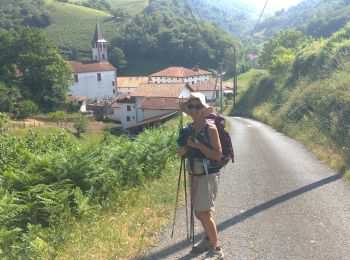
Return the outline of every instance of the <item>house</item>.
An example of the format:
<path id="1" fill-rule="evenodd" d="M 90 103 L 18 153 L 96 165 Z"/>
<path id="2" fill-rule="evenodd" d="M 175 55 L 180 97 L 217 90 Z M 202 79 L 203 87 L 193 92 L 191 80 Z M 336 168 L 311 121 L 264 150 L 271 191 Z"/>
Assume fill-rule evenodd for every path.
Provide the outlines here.
<path id="1" fill-rule="evenodd" d="M 190 86 L 196 92 L 200 92 L 205 95 L 207 101 L 212 101 L 212 100 L 220 97 L 220 81 L 215 78 L 212 78 L 207 81 L 200 81 Z"/>
<path id="2" fill-rule="evenodd" d="M 155 73 L 149 76 L 149 81 L 153 83 L 185 83 L 193 84 L 199 82 L 197 81 L 202 81 L 209 80 L 212 74 L 213 73 L 203 70 L 199 69 L 198 66 L 193 69 L 189 69 L 182 67 L 170 67 L 161 71 Z"/>
<path id="3" fill-rule="evenodd" d="M 193 90 L 191 87 L 182 83 L 173 84 L 169 84 L 141 83 L 137 90 L 129 95 L 124 94 L 123 98 L 118 96 L 116 103 L 113 104 L 114 118 L 121 118 L 121 123 L 123 128 L 128 128 L 136 124 L 141 125 L 143 121 L 148 120 L 146 123 L 152 122 L 152 120 L 163 119 L 168 115 L 176 113 L 179 111 L 178 103 L 180 98 L 187 98 Z"/>
<path id="4" fill-rule="evenodd" d="M 118 77 L 116 83 L 117 81 L 117 94 L 133 93 L 141 83 L 148 83 L 149 79 L 148 77 Z"/>
<path id="5" fill-rule="evenodd" d="M 95 34 L 92 43 L 92 54 L 93 60 L 81 61 L 69 61 L 73 74 L 74 80 L 74 84 L 71 89 L 71 95 L 76 96 L 85 96 L 91 99 L 94 99 L 110 97 L 116 97 L 116 91 L 115 87 L 116 79 L 116 68 L 108 62 L 108 54 L 107 41 L 103 37 L 98 23 L 96 23 Z"/>
<path id="6" fill-rule="evenodd" d="M 130 98 L 130 94 L 125 93 L 123 94 L 119 94 L 117 98 L 114 103 L 113 102 L 111 109 L 112 107 L 111 113 L 107 115 L 107 118 L 114 121 L 122 122 L 123 119 L 124 121 L 124 125 L 126 125 L 125 121 L 126 122 L 133 121 L 134 113 L 131 108 L 134 104 L 134 98 Z M 127 104 L 123 106 L 122 104 Z"/>
<path id="7" fill-rule="evenodd" d="M 86 104 L 87 97 L 83 96 L 67 96 L 67 101 L 71 103 L 76 102 L 78 105 L 79 111 L 82 113 L 86 113 L 87 111 L 87 102 Z"/>
<path id="8" fill-rule="evenodd" d="M 164 109 L 143 109 L 141 108 L 144 101 L 151 97 L 154 98 L 158 98 L 160 103 L 162 98 L 187 98 L 193 90 L 189 85 L 185 85 L 182 83 L 170 84 L 172 83 L 164 84 L 166 83 L 161 84 L 153 83 L 147 83 L 145 84 L 140 84 L 139 88 L 135 92 L 130 95 L 135 98 L 136 114 L 136 121 L 138 122 L 149 118 L 150 117 L 159 115 L 164 113 Z"/>

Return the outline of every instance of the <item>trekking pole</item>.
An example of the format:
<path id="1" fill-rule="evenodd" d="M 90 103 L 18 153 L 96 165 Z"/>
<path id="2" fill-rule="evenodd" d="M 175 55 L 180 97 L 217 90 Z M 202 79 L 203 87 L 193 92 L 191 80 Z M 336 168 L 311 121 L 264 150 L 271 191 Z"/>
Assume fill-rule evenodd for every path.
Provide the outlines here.
<path id="1" fill-rule="evenodd" d="M 194 216 L 193 199 L 193 172 L 191 175 L 191 211 L 190 226 L 190 230 L 191 234 L 190 235 L 190 239 L 192 242 L 192 246 L 194 246 Z"/>
<path id="2" fill-rule="evenodd" d="M 187 188 L 186 171 L 185 159 L 184 161 L 183 159 L 183 166 L 184 172 L 183 170 L 184 176 L 184 185 L 185 197 L 185 201 L 186 217 L 186 222 L 187 238 L 189 241 L 190 237 L 189 227 L 188 216 L 188 203 Z"/>
<path id="3" fill-rule="evenodd" d="M 175 226 L 176 214 L 177 210 L 178 200 L 179 195 L 180 187 L 182 172 L 183 160 L 184 160 L 182 156 L 181 158 L 181 162 L 179 175 L 178 182 L 177 192 L 175 206 L 174 212 L 173 223 L 171 238 L 173 238 L 174 230 Z"/>

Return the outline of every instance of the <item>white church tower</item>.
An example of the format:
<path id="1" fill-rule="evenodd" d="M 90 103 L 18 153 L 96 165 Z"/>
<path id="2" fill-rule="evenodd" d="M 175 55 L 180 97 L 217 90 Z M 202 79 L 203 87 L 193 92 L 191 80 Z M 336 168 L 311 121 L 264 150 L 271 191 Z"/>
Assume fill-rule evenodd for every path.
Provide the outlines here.
<path id="1" fill-rule="evenodd" d="M 94 37 L 92 41 L 92 52 L 93 60 L 73 61 L 68 61 L 72 69 L 74 80 L 74 84 L 71 89 L 71 95 L 78 97 L 86 97 L 92 99 L 99 99 L 110 98 L 114 99 L 116 95 L 116 68 L 108 62 L 107 49 L 107 41 L 103 37 L 98 23 L 96 21 L 96 25 Z"/>
<path id="2" fill-rule="evenodd" d="M 94 37 L 92 41 L 92 54 L 93 60 L 94 60 L 98 62 L 106 62 L 108 61 L 107 46 L 107 41 L 103 38 L 102 33 L 99 26 L 98 22 L 96 22 L 96 25 Z"/>

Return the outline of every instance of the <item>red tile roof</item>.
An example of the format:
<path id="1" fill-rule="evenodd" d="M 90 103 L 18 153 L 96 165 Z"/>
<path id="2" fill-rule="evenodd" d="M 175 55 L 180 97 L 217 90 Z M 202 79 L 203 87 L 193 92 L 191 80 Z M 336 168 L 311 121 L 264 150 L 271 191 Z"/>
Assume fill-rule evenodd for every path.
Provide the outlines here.
<path id="1" fill-rule="evenodd" d="M 196 70 L 189 69 L 182 67 L 170 67 L 166 69 L 155 73 L 149 76 L 152 77 L 173 77 L 184 78 L 194 76 L 210 75 L 213 73 L 203 70 L 200 69 Z"/>
<path id="2" fill-rule="evenodd" d="M 148 83 L 149 79 L 148 77 L 119 77 L 118 75 L 117 80 L 117 87 L 120 88 L 127 88 L 131 87 L 136 88 L 142 83 Z"/>
<path id="3" fill-rule="evenodd" d="M 210 80 L 206 81 L 200 81 L 196 83 L 191 85 L 194 91 L 213 91 L 215 88 L 216 78 L 211 78 Z M 219 90 L 220 88 L 220 82 L 218 81 L 216 86 L 216 90 Z"/>
<path id="4" fill-rule="evenodd" d="M 116 71 L 116 68 L 108 62 L 99 62 L 101 63 L 94 61 L 69 61 L 69 63 L 72 69 L 73 73 L 82 73 L 91 72 L 110 71 Z"/>
<path id="5" fill-rule="evenodd" d="M 179 110 L 179 100 L 178 98 L 166 97 L 146 97 L 142 103 L 140 107 L 141 109 L 154 110 Z"/>
<path id="6" fill-rule="evenodd" d="M 183 90 L 183 89 L 187 87 L 190 91 L 193 91 L 191 87 L 187 86 L 183 83 L 147 83 L 145 84 L 140 84 L 140 85 L 135 92 L 131 93 L 130 96 L 135 97 L 169 97 L 178 98 Z"/>
<path id="7" fill-rule="evenodd" d="M 87 99 L 87 97 L 85 96 L 67 96 L 67 101 L 72 102 L 72 101 L 76 101 L 81 102 Z"/>
<path id="8" fill-rule="evenodd" d="M 122 93 L 124 94 L 119 94 L 116 99 L 116 102 L 121 103 L 133 103 L 135 98 L 130 96 L 130 94 L 128 93 Z"/>

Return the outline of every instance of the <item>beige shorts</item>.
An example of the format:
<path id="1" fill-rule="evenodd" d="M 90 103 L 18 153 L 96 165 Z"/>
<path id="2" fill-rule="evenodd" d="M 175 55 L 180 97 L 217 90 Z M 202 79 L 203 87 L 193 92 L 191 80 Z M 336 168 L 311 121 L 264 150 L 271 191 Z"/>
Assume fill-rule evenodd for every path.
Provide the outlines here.
<path id="1" fill-rule="evenodd" d="M 215 200 L 217 195 L 219 179 L 219 173 L 214 174 L 204 175 L 197 176 L 191 174 L 189 175 L 190 181 L 190 185 L 192 192 L 192 200 L 194 211 L 209 211 L 207 210 L 214 211 L 215 209 Z M 193 179 L 193 186 L 191 184 Z"/>

